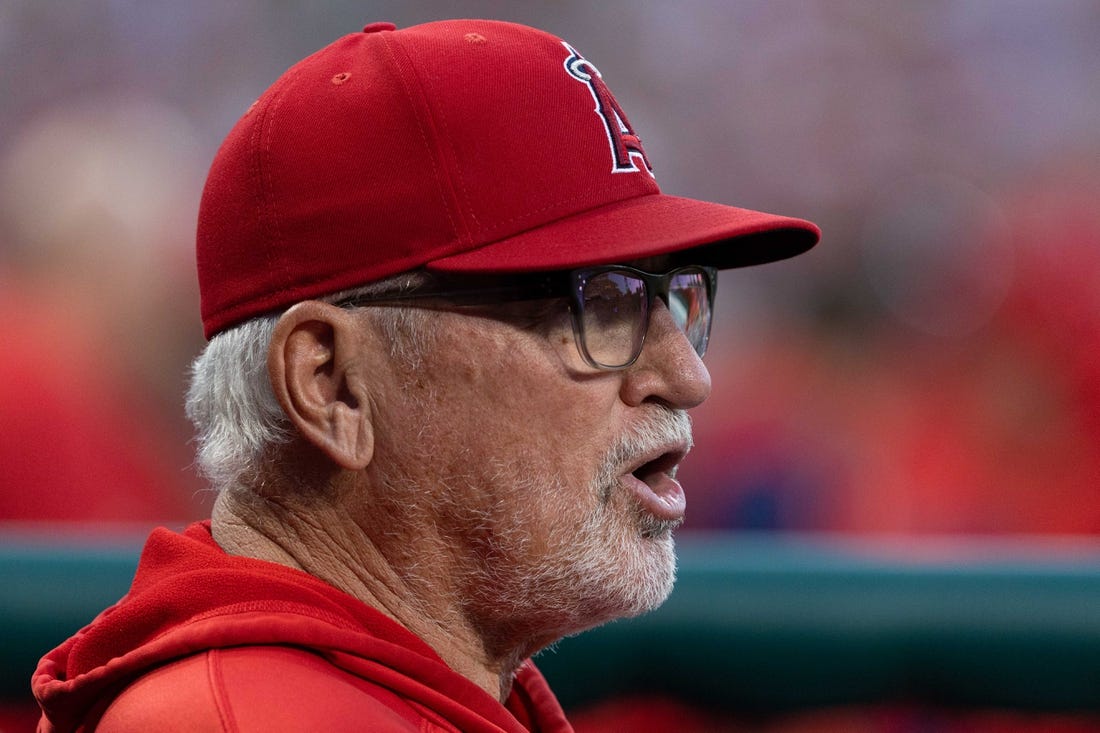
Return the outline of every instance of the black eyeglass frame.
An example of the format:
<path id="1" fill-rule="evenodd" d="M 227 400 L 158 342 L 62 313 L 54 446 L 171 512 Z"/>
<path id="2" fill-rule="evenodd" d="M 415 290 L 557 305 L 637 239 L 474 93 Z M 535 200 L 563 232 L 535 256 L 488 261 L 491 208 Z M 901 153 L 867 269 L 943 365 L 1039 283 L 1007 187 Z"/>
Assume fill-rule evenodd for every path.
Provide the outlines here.
<path id="1" fill-rule="evenodd" d="M 707 316 L 702 342 L 695 349 L 700 358 L 704 357 L 709 341 L 717 282 L 717 268 L 706 265 L 682 265 L 663 273 L 653 273 L 625 265 L 604 265 L 547 273 L 509 275 L 509 281 L 502 283 L 497 277 L 474 276 L 449 279 L 415 288 L 407 292 L 355 296 L 334 302 L 337 307 L 357 307 L 367 305 L 417 305 L 415 301 L 431 299 L 445 300 L 449 305 L 462 306 L 490 305 L 497 303 L 567 297 L 576 346 L 585 362 L 596 369 L 614 371 L 630 368 L 641 354 L 648 332 L 654 300 L 658 297 L 669 308 L 670 286 L 674 277 L 687 273 L 701 273 L 706 286 Z M 610 365 L 597 361 L 588 350 L 584 324 L 584 288 L 591 279 L 610 272 L 623 272 L 643 282 L 646 296 L 645 311 L 641 314 L 640 333 L 629 360 L 621 365 Z"/>

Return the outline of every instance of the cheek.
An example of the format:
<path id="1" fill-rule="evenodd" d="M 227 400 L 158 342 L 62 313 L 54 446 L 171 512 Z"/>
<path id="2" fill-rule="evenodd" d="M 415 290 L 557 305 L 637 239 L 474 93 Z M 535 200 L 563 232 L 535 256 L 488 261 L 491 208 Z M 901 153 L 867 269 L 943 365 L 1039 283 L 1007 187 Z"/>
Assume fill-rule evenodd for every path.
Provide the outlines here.
<path id="1" fill-rule="evenodd" d="M 480 424 L 493 432 L 498 453 L 502 459 L 529 466 L 532 471 L 548 474 L 567 486 L 579 489 L 591 482 L 598 467 L 612 442 L 610 406 L 593 391 L 548 374 L 545 379 L 507 385 L 499 382 L 485 402 Z"/>
<path id="2" fill-rule="evenodd" d="M 542 335 L 516 331 L 496 323 L 498 330 L 489 332 L 452 328 L 439 353 L 447 355 L 432 369 L 431 381 L 436 384 L 434 407 L 441 422 L 454 426 L 469 440 L 489 448 L 501 458 L 545 464 L 563 471 L 576 462 L 591 464 L 593 458 L 603 455 L 611 441 L 613 414 L 617 400 L 615 381 L 602 375 L 578 377 L 573 368 L 559 357 L 560 348 Z"/>
<path id="3" fill-rule="evenodd" d="M 527 519 L 533 526 L 568 532 L 601 503 L 600 495 L 593 488 L 604 459 L 617 436 L 622 419 L 617 373 L 578 373 L 560 354 L 576 354 L 571 340 L 565 352 L 545 335 L 521 331 L 501 323 L 443 313 L 435 325 L 437 337 L 415 374 L 404 374 L 402 388 L 388 398 L 382 418 L 390 432 L 380 438 L 387 444 L 377 454 L 379 472 L 403 477 L 417 485 L 446 493 L 448 485 L 463 495 L 452 497 L 465 505 L 486 508 L 498 504 L 516 490 L 522 503 L 532 503 Z"/>

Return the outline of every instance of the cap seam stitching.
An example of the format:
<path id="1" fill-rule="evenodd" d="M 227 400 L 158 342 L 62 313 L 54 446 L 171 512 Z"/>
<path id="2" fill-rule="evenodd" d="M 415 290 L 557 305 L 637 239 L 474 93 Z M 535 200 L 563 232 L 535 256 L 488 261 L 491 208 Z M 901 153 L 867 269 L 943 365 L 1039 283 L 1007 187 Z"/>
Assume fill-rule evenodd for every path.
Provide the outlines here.
<path id="1" fill-rule="evenodd" d="M 458 165 L 458 157 L 450 133 L 444 105 L 427 105 L 429 113 L 434 113 L 433 117 L 438 117 L 443 134 L 442 139 L 447 145 L 451 158 L 454 163 L 454 176 L 457 180 L 459 190 L 465 205 L 465 211 L 474 222 L 479 231 L 483 226 L 476 214 L 469 195 L 469 191 L 461 171 Z M 429 100 L 435 98 L 432 93 L 434 89 L 429 80 L 424 78 L 413 64 L 413 70 L 417 80 L 424 93 L 424 99 Z M 471 241 L 476 241 L 477 239 L 472 232 L 468 232 L 468 236 Z"/>
<path id="2" fill-rule="evenodd" d="M 285 97 L 283 90 L 301 76 L 303 70 L 299 68 L 296 72 L 286 78 L 284 84 L 280 86 L 279 93 L 275 95 L 265 110 L 259 133 L 261 150 L 257 150 L 257 160 L 259 163 L 261 151 L 264 145 L 268 144 L 272 135 L 276 115 Z M 280 221 L 279 211 L 272 193 L 273 187 L 267 173 L 269 166 L 263 166 L 258 164 L 262 186 L 267 198 L 273 230 L 272 239 L 280 245 L 284 245 L 286 241 Z M 280 265 L 272 259 L 274 247 L 267 247 L 269 270 L 281 272 L 283 284 L 289 280 L 289 272 L 285 257 Z"/>
<path id="3" fill-rule="evenodd" d="M 462 238 L 457 225 L 440 176 L 440 164 L 425 132 L 419 111 L 409 87 L 408 81 L 403 73 L 390 40 L 386 34 L 380 34 L 381 41 L 400 81 L 413 114 L 417 129 L 432 166 L 436 179 L 436 187 L 453 234 L 454 238 Z"/>
<path id="4" fill-rule="evenodd" d="M 268 168 L 263 159 L 263 145 L 269 140 L 276 110 L 283 100 L 283 89 L 301 74 L 300 68 L 285 78 L 285 83 L 280 85 L 278 90 L 270 90 L 265 104 L 256 104 L 252 112 L 259 117 L 249 137 L 250 167 L 259 185 L 258 199 L 259 219 L 262 229 L 271 243 L 285 244 L 278 211 L 274 203 L 272 193 L 273 187 L 267 172 Z M 287 264 L 277 265 L 274 254 L 274 246 L 263 247 L 263 253 L 268 270 L 281 272 L 284 286 L 290 281 Z M 222 314 L 247 305 L 251 298 L 246 297 L 237 299 L 214 312 L 212 315 Z"/>
<path id="5" fill-rule="evenodd" d="M 268 203 L 270 194 L 264 171 L 265 167 L 262 160 L 262 144 L 263 132 L 271 102 L 263 105 L 261 110 L 257 110 L 259 118 L 256 123 L 249 138 L 249 146 L 251 157 L 251 165 L 252 173 L 258 183 L 259 187 L 257 198 L 258 210 L 258 218 L 262 228 L 269 239 L 278 239 L 276 232 L 278 226 L 277 221 L 272 221 L 268 218 L 274 219 Z M 273 254 L 270 248 L 265 247 L 264 257 L 269 270 L 274 268 L 273 259 Z"/>

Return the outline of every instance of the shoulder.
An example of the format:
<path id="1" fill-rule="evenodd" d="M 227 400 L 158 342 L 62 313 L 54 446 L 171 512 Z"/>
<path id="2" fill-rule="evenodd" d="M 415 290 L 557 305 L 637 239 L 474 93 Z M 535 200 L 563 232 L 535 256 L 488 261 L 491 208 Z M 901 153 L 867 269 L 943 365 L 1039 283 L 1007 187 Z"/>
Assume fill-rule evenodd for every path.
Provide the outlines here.
<path id="1" fill-rule="evenodd" d="M 365 729 L 397 733 L 420 730 L 421 718 L 409 704 L 386 689 L 335 667 L 319 655 L 300 648 L 277 646 L 253 646 L 211 650 L 168 663 L 145 674 L 126 687 L 106 709 L 96 729 L 100 733 L 145 730 L 198 733 L 231 731 L 240 733 L 315 730 Z"/>

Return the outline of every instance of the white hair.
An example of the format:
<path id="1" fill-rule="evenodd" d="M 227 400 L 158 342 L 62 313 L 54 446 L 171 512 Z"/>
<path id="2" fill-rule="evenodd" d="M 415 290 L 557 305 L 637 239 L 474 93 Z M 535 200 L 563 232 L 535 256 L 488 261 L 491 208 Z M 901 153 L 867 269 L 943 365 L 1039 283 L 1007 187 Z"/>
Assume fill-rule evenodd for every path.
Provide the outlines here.
<path id="1" fill-rule="evenodd" d="M 197 466 L 217 493 L 236 486 L 252 486 L 265 480 L 269 467 L 297 434 L 275 396 L 267 371 L 267 355 L 274 329 L 281 313 L 256 317 L 215 335 L 191 365 L 191 379 L 186 401 L 186 413 L 196 429 Z M 414 370 L 426 347 L 423 311 L 404 307 L 377 308 L 375 320 L 385 338 L 389 341 L 391 355 Z M 319 299 L 325 302 L 336 303 L 357 297 L 398 294 L 422 285 L 428 277 L 422 272 L 406 273 Z"/>

